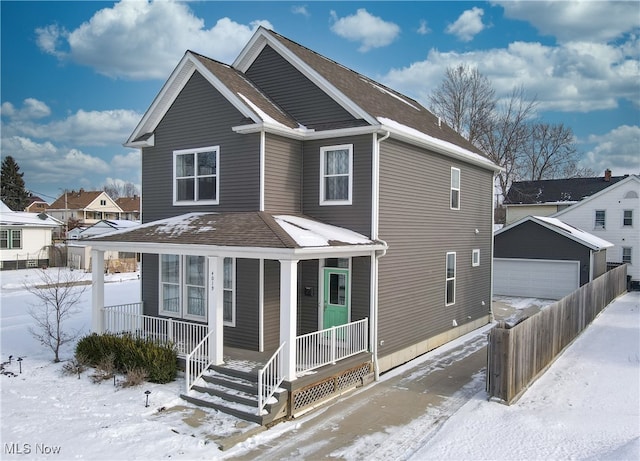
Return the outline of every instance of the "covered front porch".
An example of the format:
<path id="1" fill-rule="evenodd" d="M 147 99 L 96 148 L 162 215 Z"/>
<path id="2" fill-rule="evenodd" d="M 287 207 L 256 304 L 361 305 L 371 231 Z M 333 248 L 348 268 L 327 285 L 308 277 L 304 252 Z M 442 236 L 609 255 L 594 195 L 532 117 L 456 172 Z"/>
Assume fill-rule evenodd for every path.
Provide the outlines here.
<path id="1" fill-rule="evenodd" d="M 385 249 L 384 243 L 372 241 L 359 234 L 302 217 L 274 217 L 265 213 L 193 214 L 143 225 L 135 229 L 102 236 L 92 242 L 93 286 L 93 328 L 94 332 L 128 333 L 156 340 L 173 342 L 185 366 L 185 392 L 189 392 L 207 370 L 214 366 L 250 363 L 257 372 L 258 413 L 263 412 L 266 404 L 284 383 L 291 383 L 360 354 L 368 354 L 370 360 L 374 351 L 375 308 L 374 275 L 378 257 Z M 133 247 L 146 255 L 174 255 L 204 258 L 203 293 L 199 299 L 206 314 L 202 321 L 173 318 L 162 313 L 162 299 L 143 300 L 115 306 L 104 306 L 104 252 L 114 247 L 127 249 Z M 230 331 L 227 308 L 229 300 L 226 296 L 225 260 L 242 261 L 254 261 L 259 273 L 258 282 L 253 288 L 259 307 L 256 320 L 259 348 L 225 346 L 225 328 Z M 351 311 L 348 293 L 340 296 L 348 308 L 342 321 L 330 321 L 326 307 L 331 295 L 324 286 L 323 271 L 338 280 L 351 282 L 349 269 L 353 257 L 367 262 L 368 313 Z M 300 333 L 300 299 L 310 293 L 316 296 L 303 301 L 317 303 L 318 320 L 314 331 Z M 318 270 L 316 287 L 307 287 L 300 266 L 301 262 Z M 278 299 L 275 309 L 268 310 L 270 292 L 275 292 Z M 326 268 L 326 264 L 334 265 L 335 261 L 347 261 L 345 268 Z M 230 229 L 238 229 L 244 236 L 240 246 L 238 233 L 230 234 Z M 142 277 L 153 277 L 145 269 L 145 260 L 143 256 Z M 180 302 L 194 304 L 196 298 L 190 297 Z M 244 305 L 239 302 L 236 308 L 240 317 Z M 158 267 L 157 263 L 151 270 L 157 278 Z M 209 233 L 209 239 L 202 239 L 202 233 Z M 236 290 L 250 290 L 245 285 Z"/>

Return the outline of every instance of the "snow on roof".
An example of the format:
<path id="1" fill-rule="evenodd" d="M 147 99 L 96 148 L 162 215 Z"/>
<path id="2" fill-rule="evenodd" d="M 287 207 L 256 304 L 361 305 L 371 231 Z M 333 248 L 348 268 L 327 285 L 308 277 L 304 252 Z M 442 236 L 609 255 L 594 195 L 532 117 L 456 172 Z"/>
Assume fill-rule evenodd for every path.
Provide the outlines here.
<path id="1" fill-rule="evenodd" d="M 328 246 L 333 242 L 342 242 L 346 244 L 369 244 L 374 243 L 369 239 L 361 234 L 353 231 L 335 226 L 322 223 L 298 216 L 278 215 L 274 217 L 279 226 L 292 237 L 300 247 L 309 247 Z"/>
<path id="2" fill-rule="evenodd" d="M 570 234 L 574 239 L 582 242 L 596 249 L 603 249 L 613 247 L 614 244 L 598 237 L 583 230 L 570 225 L 556 218 L 552 218 L 544 216 L 533 216 L 532 218 L 559 229 L 564 233 Z"/>
<path id="3" fill-rule="evenodd" d="M 44 213 L 17 212 L 10 209 L 4 204 L 0 209 L 0 224 L 5 225 L 11 225 L 31 227 L 55 227 L 60 226 L 62 222 Z"/>
<path id="4" fill-rule="evenodd" d="M 423 142 L 433 146 L 437 146 L 449 153 L 453 153 L 477 163 L 486 164 L 487 167 L 493 167 L 494 170 L 500 168 L 487 158 L 481 155 L 444 140 L 433 137 L 415 129 L 385 117 L 377 116 L 377 120 L 383 125 L 390 128 L 396 132 L 402 134 L 415 138 Z"/>

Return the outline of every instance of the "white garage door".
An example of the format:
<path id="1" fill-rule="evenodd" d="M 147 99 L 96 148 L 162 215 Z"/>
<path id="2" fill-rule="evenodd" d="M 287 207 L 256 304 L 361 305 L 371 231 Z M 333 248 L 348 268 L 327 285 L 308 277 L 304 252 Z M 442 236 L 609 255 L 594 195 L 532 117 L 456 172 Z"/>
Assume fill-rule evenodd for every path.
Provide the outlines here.
<path id="1" fill-rule="evenodd" d="M 579 261 L 568 261 L 494 258 L 494 294 L 501 295 L 555 299 L 560 299 L 575 290 L 579 287 Z"/>

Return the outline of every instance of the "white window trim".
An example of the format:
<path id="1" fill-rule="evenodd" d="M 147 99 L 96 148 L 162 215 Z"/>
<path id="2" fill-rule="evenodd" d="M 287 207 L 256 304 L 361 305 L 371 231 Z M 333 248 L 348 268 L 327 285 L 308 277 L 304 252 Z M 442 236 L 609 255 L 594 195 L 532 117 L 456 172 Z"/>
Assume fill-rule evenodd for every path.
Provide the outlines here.
<path id="1" fill-rule="evenodd" d="M 3 250 L 22 249 L 23 245 L 23 234 L 22 229 L 16 229 L 7 228 L 1 230 L 7 233 L 7 246 L 4 248 L 0 248 Z M 14 245 L 15 238 L 13 236 L 16 232 L 19 236 L 19 240 L 20 244 L 17 246 Z"/>
<path id="2" fill-rule="evenodd" d="M 473 249 L 472 252 L 472 267 L 476 267 L 480 266 L 480 249 Z"/>
<path id="3" fill-rule="evenodd" d="M 342 145 L 337 145 L 321 147 L 320 150 L 320 186 L 319 203 L 321 206 L 350 205 L 352 204 L 353 185 L 353 144 L 344 144 Z M 348 194 L 348 200 L 325 200 L 325 155 L 327 151 L 341 150 L 345 149 L 348 150 L 349 156 Z"/>
<path id="4" fill-rule="evenodd" d="M 179 206 L 208 205 L 218 205 L 220 197 L 219 191 L 220 187 L 220 146 L 209 146 L 190 149 L 177 150 L 173 151 L 173 174 L 172 178 L 173 198 L 173 206 Z M 177 201 L 177 195 L 176 160 L 179 155 L 192 154 L 197 154 L 201 152 L 212 152 L 212 151 L 216 153 L 216 200 L 191 200 L 187 201 L 185 200 Z M 197 162 L 194 162 L 194 182 L 196 182 L 197 174 Z M 197 196 L 197 192 L 193 193 Z"/>
<path id="5" fill-rule="evenodd" d="M 208 314 L 208 308 L 207 310 L 209 291 L 207 277 L 205 277 L 205 295 L 204 306 L 205 304 L 204 316 L 199 316 L 190 314 L 186 311 L 185 300 L 187 289 L 187 285 L 185 279 L 185 272 L 186 268 L 185 261 L 186 255 L 178 255 L 179 259 L 179 276 L 178 280 L 179 292 L 179 312 L 167 311 L 163 309 L 162 272 L 162 255 L 159 255 L 158 260 L 158 314 L 167 317 L 196 321 L 201 322 L 207 322 Z M 205 257 L 204 266 L 205 275 L 208 272 L 207 261 Z"/>
<path id="6" fill-rule="evenodd" d="M 629 256 L 629 262 L 625 263 L 631 265 L 633 264 L 633 260 L 632 258 L 633 252 L 632 247 L 622 247 L 621 257 L 621 261 L 625 264 L 624 257 L 625 250 L 628 250 Z"/>
<path id="7" fill-rule="evenodd" d="M 459 168 L 451 167 L 450 186 L 450 199 L 449 206 L 450 204 L 450 209 L 455 210 L 460 210 L 461 200 L 461 172 Z M 453 190 L 458 192 L 458 200 L 457 207 L 452 207 Z M 459 184 L 458 187 L 454 187 L 453 182 L 453 174 L 454 170 L 458 172 L 458 180 Z"/>
<path id="8" fill-rule="evenodd" d="M 232 267 L 231 271 L 232 277 L 232 288 L 229 290 L 232 291 L 232 320 L 230 321 L 223 320 L 223 326 L 236 327 L 236 284 L 237 280 L 236 273 L 236 258 L 228 258 L 232 260 Z M 224 273 L 223 276 L 223 291 L 230 291 L 224 288 Z M 224 295 L 223 298 L 224 301 Z"/>
<path id="9" fill-rule="evenodd" d="M 594 213 L 594 229 L 598 230 L 602 230 L 606 229 L 606 210 L 595 210 Z M 603 222 L 601 226 L 598 224 L 597 216 L 598 212 L 602 212 L 604 218 Z"/>
<path id="10" fill-rule="evenodd" d="M 631 209 L 626 209 L 624 210 L 623 211 L 623 218 L 622 223 L 623 227 L 628 228 L 633 228 L 633 210 Z M 625 213 L 626 213 L 629 212 L 630 214 L 630 216 L 631 224 L 625 224 Z"/>
<path id="11" fill-rule="evenodd" d="M 447 252 L 445 259 L 445 306 L 450 306 L 455 304 L 456 294 L 456 288 L 457 266 L 457 257 L 456 252 Z M 448 277 L 447 270 L 447 265 L 449 257 L 452 253 L 454 256 L 454 272 L 453 270 L 454 276 L 452 277 Z M 450 303 L 447 302 L 447 286 L 449 281 L 453 280 L 453 301 Z"/>

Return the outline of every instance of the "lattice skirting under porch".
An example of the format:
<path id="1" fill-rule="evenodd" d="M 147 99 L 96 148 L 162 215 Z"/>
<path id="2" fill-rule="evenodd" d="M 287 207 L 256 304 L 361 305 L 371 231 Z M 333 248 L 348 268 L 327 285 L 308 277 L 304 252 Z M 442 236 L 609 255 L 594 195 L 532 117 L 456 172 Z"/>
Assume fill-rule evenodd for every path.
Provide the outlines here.
<path id="1" fill-rule="evenodd" d="M 293 391 L 291 396 L 292 402 L 291 412 L 294 416 L 302 413 L 325 401 L 337 396 L 346 391 L 361 386 L 365 377 L 373 373 L 373 367 L 371 361 L 344 371 L 313 384 Z"/>

